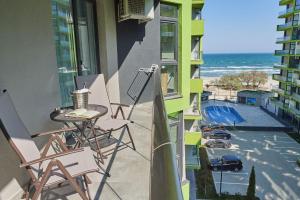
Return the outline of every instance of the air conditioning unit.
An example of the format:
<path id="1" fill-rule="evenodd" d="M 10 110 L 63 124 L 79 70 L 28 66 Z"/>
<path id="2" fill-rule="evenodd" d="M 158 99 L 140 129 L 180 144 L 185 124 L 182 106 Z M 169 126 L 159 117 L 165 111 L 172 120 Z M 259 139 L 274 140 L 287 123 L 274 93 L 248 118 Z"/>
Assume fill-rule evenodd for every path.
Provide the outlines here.
<path id="1" fill-rule="evenodd" d="M 153 0 L 119 0 L 118 7 L 118 20 L 119 22 L 130 19 L 135 19 L 139 21 L 139 23 L 143 23 L 151 20 L 154 19 L 154 4 Z"/>

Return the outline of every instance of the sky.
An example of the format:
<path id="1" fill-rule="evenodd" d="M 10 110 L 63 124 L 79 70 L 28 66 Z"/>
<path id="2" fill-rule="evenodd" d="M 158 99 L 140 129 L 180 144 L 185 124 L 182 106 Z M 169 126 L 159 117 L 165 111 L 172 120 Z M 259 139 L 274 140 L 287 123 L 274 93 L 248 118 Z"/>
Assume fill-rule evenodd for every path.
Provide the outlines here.
<path id="1" fill-rule="evenodd" d="M 266 52 L 273 53 L 275 49 L 280 49 L 281 47 L 275 43 L 277 37 L 282 37 L 283 32 L 276 32 L 276 26 L 285 22 L 278 18 L 278 12 L 284 10 L 285 6 L 279 6 L 279 0 L 206 0 L 202 15 L 205 21 L 205 29 L 203 43 L 203 47 L 204 53 L 251 53 Z"/>

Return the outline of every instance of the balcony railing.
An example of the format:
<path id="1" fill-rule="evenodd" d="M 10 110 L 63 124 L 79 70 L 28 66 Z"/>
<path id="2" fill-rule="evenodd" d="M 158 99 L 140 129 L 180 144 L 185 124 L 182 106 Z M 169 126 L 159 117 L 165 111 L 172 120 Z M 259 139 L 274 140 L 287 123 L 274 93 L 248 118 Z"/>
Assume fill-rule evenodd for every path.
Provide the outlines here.
<path id="1" fill-rule="evenodd" d="M 294 106 L 290 106 L 289 109 L 292 113 L 296 115 L 300 115 L 300 110 L 299 110 L 295 107 Z"/>
<path id="2" fill-rule="evenodd" d="M 287 78 L 279 74 L 273 74 L 273 79 L 275 80 L 282 81 L 286 82 L 287 80 Z"/>
<path id="3" fill-rule="evenodd" d="M 196 168 L 200 167 L 200 161 L 199 152 L 197 146 L 191 145 L 186 145 L 185 149 L 186 153 L 186 165 L 187 167 Z"/>
<path id="4" fill-rule="evenodd" d="M 169 199 L 182 200 L 183 198 L 177 165 L 175 156 L 172 148 L 172 144 L 169 131 L 166 111 L 165 109 L 161 86 L 160 74 L 160 70 L 156 70 L 154 74 L 154 95 L 153 116 L 152 139 L 151 172 L 150 199 L 161 199 L 162 196 L 165 199 Z"/>
<path id="5" fill-rule="evenodd" d="M 279 88 L 276 88 L 272 89 L 272 91 L 277 93 L 281 95 L 284 95 L 285 93 L 285 91 L 283 89 Z"/>
<path id="6" fill-rule="evenodd" d="M 290 50 L 275 50 L 275 55 L 289 55 L 290 54 Z"/>
<path id="7" fill-rule="evenodd" d="M 193 10 L 192 15 L 192 20 L 202 20 L 202 13 L 200 9 L 196 10 Z"/>
<path id="8" fill-rule="evenodd" d="M 296 55 L 300 55 L 300 49 L 288 49 L 284 50 L 275 50 L 275 55 L 284 56 L 289 55 L 293 55 L 291 56 Z"/>
<path id="9" fill-rule="evenodd" d="M 277 26 L 277 30 L 282 30 L 290 27 L 293 26 L 293 22 L 291 21 L 284 24 L 278 25 Z"/>
<path id="10" fill-rule="evenodd" d="M 294 7 L 291 7 L 283 11 L 279 12 L 279 17 L 284 15 L 292 13 L 294 11 Z"/>
<path id="11" fill-rule="evenodd" d="M 292 21 L 286 22 L 285 24 L 277 25 L 277 30 L 280 31 L 290 28 L 294 26 L 299 26 L 300 24 L 300 20 L 294 20 Z"/>
<path id="12" fill-rule="evenodd" d="M 281 5 L 285 5 L 290 3 L 294 0 L 282 0 L 278 3 Z"/>
<path id="13" fill-rule="evenodd" d="M 275 69 L 288 68 L 288 65 L 286 64 L 275 64 L 274 67 Z"/>
<path id="14" fill-rule="evenodd" d="M 283 42 L 291 40 L 293 38 L 290 36 L 287 36 L 283 37 L 277 38 L 276 42 L 278 43 L 279 42 Z"/>
<path id="15" fill-rule="evenodd" d="M 300 102 L 300 95 L 296 93 L 293 93 L 292 95 L 293 99 L 299 102 Z"/>
<path id="16" fill-rule="evenodd" d="M 290 50 L 290 55 L 300 55 L 300 49 L 292 49 L 294 50 Z"/>
<path id="17" fill-rule="evenodd" d="M 300 80 L 298 78 L 294 78 L 292 82 L 298 86 L 300 86 Z"/>
<path id="18" fill-rule="evenodd" d="M 191 52 L 191 59 L 194 60 L 202 60 L 202 56 L 203 52 L 201 51 L 197 51 L 195 50 Z"/>
<path id="19" fill-rule="evenodd" d="M 278 100 L 278 99 L 272 98 L 270 99 L 275 106 L 282 108 L 287 107 L 283 104 L 284 103 Z"/>

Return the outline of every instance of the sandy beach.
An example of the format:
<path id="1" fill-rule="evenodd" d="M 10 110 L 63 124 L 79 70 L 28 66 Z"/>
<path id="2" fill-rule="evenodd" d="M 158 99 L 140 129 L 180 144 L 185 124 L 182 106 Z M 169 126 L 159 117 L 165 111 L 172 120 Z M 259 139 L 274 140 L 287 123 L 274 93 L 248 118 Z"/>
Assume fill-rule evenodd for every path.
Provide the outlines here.
<path id="1" fill-rule="evenodd" d="M 211 91 L 213 95 L 210 96 L 210 99 L 218 99 L 222 100 L 227 99 L 236 99 L 236 97 L 237 91 L 233 91 L 225 90 L 218 88 L 214 86 L 209 86 L 212 82 L 213 81 L 217 79 L 220 79 L 220 77 L 202 77 L 203 81 L 203 89 L 206 91 Z M 268 76 L 268 82 L 264 85 L 258 89 L 270 91 L 272 88 L 277 87 L 278 87 L 278 81 L 273 80 L 272 77 L 273 76 Z"/>

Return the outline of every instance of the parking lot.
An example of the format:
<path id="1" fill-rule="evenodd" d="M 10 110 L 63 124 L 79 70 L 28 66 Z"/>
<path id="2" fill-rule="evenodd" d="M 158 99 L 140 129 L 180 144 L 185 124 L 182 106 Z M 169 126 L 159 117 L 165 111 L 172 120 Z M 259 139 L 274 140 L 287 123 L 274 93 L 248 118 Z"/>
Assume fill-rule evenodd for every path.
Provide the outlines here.
<path id="1" fill-rule="evenodd" d="M 297 158 L 300 158 L 300 145 L 291 138 L 284 132 L 233 131 L 232 131 L 232 145 L 230 149 L 211 149 L 207 148 L 209 158 L 215 158 L 227 154 L 233 154 L 239 156 L 243 163 L 243 169 L 238 172 L 223 172 L 222 192 L 228 192 L 231 194 L 239 193 L 246 194 L 251 167 L 254 166 L 256 174 L 256 194 L 260 199 L 273 200 L 300 200 L 300 169 L 296 163 Z M 220 181 L 220 172 L 213 172 L 216 189 L 219 193 Z"/>

